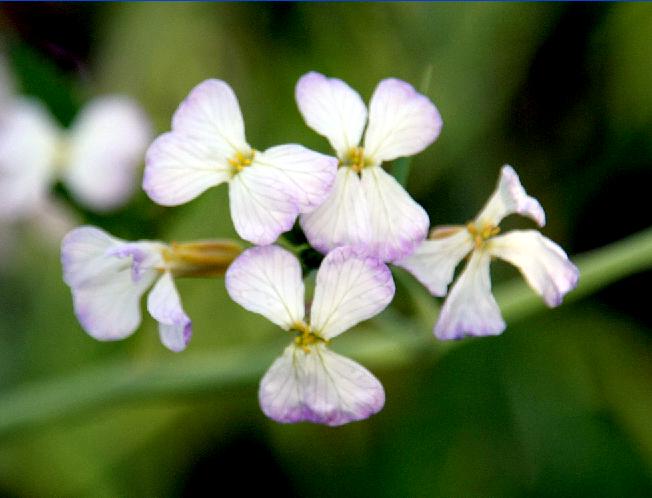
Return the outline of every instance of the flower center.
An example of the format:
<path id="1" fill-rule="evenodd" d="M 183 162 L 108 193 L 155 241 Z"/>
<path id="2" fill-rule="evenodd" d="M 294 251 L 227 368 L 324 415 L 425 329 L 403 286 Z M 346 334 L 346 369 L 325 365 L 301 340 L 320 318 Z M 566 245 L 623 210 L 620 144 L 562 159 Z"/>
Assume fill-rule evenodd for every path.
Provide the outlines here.
<path id="1" fill-rule="evenodd" d="M 300 322 L 295 322 L 292 326 L 290 330 L 296 332 L 297 334 L 294 340 L 295 344 L 299 347 L 302 348 L 305 353 L 309 353 L 311 351 L 310 346 L 317 343 L 322 342 L 327 343 L 328 341 L 322 338 L 311 331 L 310 325 L 309 325 L 302 321 Z"/>
<path id="2" fill-rule="evenodd" d="M 357 173 L 360 173 L 365 166 L 368 166 L 372 163 L 366 159 L 364 153 L 364 148 L 360 147 L 353 147 L 348 150 L 340 161 L 339 166 L 342 167 L 349 167 Z"/>
<path id="3" fill-rule="evenodd" d="M 501 232 L 500 231 L 500 228 L 491 224 L 484 224 L 480 227 L 473 222 L 469 222 L 466 226 L 467 230 L 473 237 L 476 249 L 482 248 L 487 240 Z"/>
<path id="4" fill-rule="evenodd" d="M 246 167 L 251 165 L 253 161 L 256 151 L 252 149 L 252 150 L 245 152 L 237 151 L 235 155 L 231 158 L 227 160 L 232 168 L 232 172 L 234 175 L 241 171 Z"/>

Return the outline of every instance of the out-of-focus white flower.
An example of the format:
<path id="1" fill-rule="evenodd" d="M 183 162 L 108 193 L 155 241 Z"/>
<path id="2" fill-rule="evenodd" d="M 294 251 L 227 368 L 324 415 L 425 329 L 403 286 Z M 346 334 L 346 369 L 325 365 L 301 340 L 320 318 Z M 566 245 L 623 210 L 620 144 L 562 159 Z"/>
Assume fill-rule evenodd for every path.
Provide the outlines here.
<path id="1" fill-rule="evenodd" d="M 226 287 L 231 298 L 248 310 L 264 316 L 285 330 L 296 333 L 296 338 L 273 364 L 262 379 L 259 391 L 259 400 L 264 414 L 277 421 L 287 423 L 307 421 L 335 426 L 366 418 L 383 408 L 385 396 L 382 385 L 369 371 L 359 364 L 328 349 L 329 341 L 358 323 L 379 313 L 390 303 L 395 291 L 391 273 L 384 263 L 351 247 L 343 247 L 330 252 L 323 261 L 316 276 L 316 285 L 309 320 L 305 317 L 304 288 L 299 261 L 290 253 L 276 246 L 248 248 L 229 268 L 226 275 Z"/>
<path id="2" fill-rule="evenodd" d="M 24 98 L 14 98 L 1 110 L 0 129 L 0 219 L 12 221 L 33 215 L 55 181 L 61 179 L 78 202 L 95 211 L 107 211 L 118 207 L 126 202 L 134 190 L 136 169 L 151 136 L 149 121 L 139 106 L 129 98 L 118 96 L 107 96 L 92 100 L 80 113 L 69 130 L 62 130 L 42 104 L 35 100 Z"/>
<path id="3" fill-rule="evenodd" d="M 365 246 L 366 250 L 385 261 L 394 261 L 407 255 L 426 237 L 429 224 L 428 215 L 409 195 L 398 182 L 381 167 L 381 163 L 420 152 L 436 139 L 442 127 L 442 118 L 433 103 L 407 83 L 393 78 L 382 80 L 376 88 L 370 102 L 368 117 L 366 107 L 358 93 L 341 80 L 310 72 L 300 78 L 296 87 L 296 100 L 300 111 L 309 127 L 328 139 L 340 160 L 334 189 L 329 197 L 319 208 L 301 217 L 301 225 L 311 245 L 324 253 L 336 247 L 346 245 Z"/>
<path id="4" fill-rule="evenodd" d="M 252 148 L 246 141 L 242 116 L 236 96 L 228 84 L 220 80 L 211 79 L 201 83 L 193 89 L 174 114 L 172 122 L 172 131 L 159 136 L 147 151 L 143 188 L 156 203 L 169 206 L 182 204 L 196 197 L 209 188 L 225 182 L 229 183 L 230 209 L 235 229 L 244 240 L 263 245 L 273 243 L 280 234 L 290 229 L 299 214 L 309 212 L 321 204 L 330 192 L 335 177 L 337 161 L 333 158 L 311 151 L 300 145 L 292 144 L 276 146 L 261 152 Z"/>
<path id="5" fill-rule="evenodd" d="M 551 308 L 561 304 L 563 296 L 577 285 L 579 272 L 559 246 L 535 230 L 515 230 L 500 236 L 499 222 L 509 214 L 515 213 L 532 218 L 541 228 L 545 223 L 545 213 L 537 200 L 527 195 L 512 167 L 506 164 L 502 169 L 500 178 L 496 189 L 476 219 L 465 226 L 449 226 L 434 230 L 430 240 L 426 240 L 408 257 L 396 263 L 409 271 L 428 288 L 433 295 L 444 296 L 453 277 L 456 266 L 467 254 L 471 253 L 468 263 L 454 285 L 443 306 L 434 331 L 439 339 L 459 339 L 465 335 L 482 336 L 499 334 L 506 328 L 498 306 L 492 294 L 489 268 L 491 257 L 498 257 L 512 264 L 518 268 L 529 285 Z"/>
<path id="6" fill-rule="evenodd" d="M 147 301 L 147 308 L 151 316 L 159 322 L 159 330 L 162 343 L 172 351 L 182 351 L 190 339 L 192 327 L 191 321 L 183 310 L 173 277 L 185 276 L 223 275 L 228 265 L 240 252 L 240 247 L 227 241 L 211 241 L 169 245 L 154 241 L 127 242 L 113 237 L 96 227 L 84 226 L 73 230 L 64 237 L 61 248 L 61 256 L 64 280 L 71 288 L 75 312 L 83 328 L 93 337 L 100 340 L 119 340 L 131 335 L 141 323 L 140 298 L 153 285 Z"/>

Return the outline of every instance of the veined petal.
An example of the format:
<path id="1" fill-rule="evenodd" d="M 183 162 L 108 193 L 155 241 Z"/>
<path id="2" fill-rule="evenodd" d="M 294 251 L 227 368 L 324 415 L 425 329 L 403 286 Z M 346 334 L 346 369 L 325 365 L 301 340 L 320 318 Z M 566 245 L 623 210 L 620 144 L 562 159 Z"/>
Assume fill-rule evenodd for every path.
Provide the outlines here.
<path id="1" fill-rule="evenodd" d="M 312 212 L 301 215 L 300 220 L 301 226 L 310 244 L 322 253 L 326 253 L 336 247 L 347 245 L 359 246 L 368 244 L 371 239 L 370 218 L 361 185 L 360 177 L 349 167 L 340 167 L 337 172 L 334 186 L 326 200 Z"/>
<path id="2" fill-rule="evenodd" d="M 545 226 L 545 214 L 543 209 L 539 202 L 534 198 L 528 195 L 521 184 L 518 176 L 511 166 L 505 165 L 501 170 L 501 174 L 496 189 L 476 219 L 476 223 L 481 224 L 490 224 L 494 226 L 498 225 L 502 219 L 510 214 L 515 213 L 528 217 L 535 221 L 539 226 Z"/>
<path id="3" fill-rule="evenodd" d="M 579 272 L 576 266 L 571 263 L 561 247 L 535 230 L 515 230 L 503 235 L 495 237 L 488 242 L 487 249 L 490 253 L 516 266 L 532 289 L 541 296 L 549 307 L 554 307 L 560 305 L 564 295 L 576 286 L 579 278 Z"/>
<path id="4" fill-rule="evenodd" d="M 289 330 L 294 324 L 303 320 L 305 312 L 304 299 L 304 287 L 300 264 L 296 257 L 287 251 L 277 246 L 262 246 L 248 249 L 241 254 L 229 267 L 225 276 L 226 289 L 232 299 L 246 309 L 264 316 L 284 329 Z"/>
<path id="5" fill-rule="evenodd" d="M 324 344 L 319 343 L 312 346 L 308 352 L 293 344 L 287 347 L 282 355 L 274 362 L 261 381 L 259 392 L 259 399 L 262 410 L 269 418 L 284 423 L 294 423 L 304 421 L 335 426 L 367 418 L 381 410 L 385 400 L 384 390 L 381 383 L 365 368 L 356 362 L 329 350 Z"/>
<path id="6" fill-rule="evenodd" d="M 175 352 L 179 352 L 185 349 L 191 337 L 192 331 L 192 324 L 190 319 L 184 311 L 172 276 L 170 272 L 164 272 L 148 295 L 147 308 L 151 316 L 159 322 L 159 330 L 161 341 L 168 349 Z"/>
<path id="7" fill-rule="evenodd" d="M 146 164 L 144 171 L 143 188 L 150 198 L 158 204 L 169 206 L 179 205 L 195 198 L 209 188 L 230 180 L 231 172 L 227 157 L 221 154 L 211 143 L 190 138 L 180 133 L 169 132 L 159 136 L 150 146 L 147 151 L 145 160 Z"/>
<path id="8" fill-rule="evenodd" d="M 315 291 L 311 311 L 311 328 L 315 334 L 325 339 L 331 339 L 362 321 L 370 318 L 381 312 L 391 301 L 394 295 L 395 287 L 390 270 L 383 262 L 352 247 L 348 246 L 335 249 L 325 257 L 317 273 Z"/>
<path id="9" fill-rule="evenodd" d="M 151 136 L 151 126 L 148 119 L 139 105 L 127 97 L 111 96 L 96 99 L 84 108 L 76 120 L 70 133 L 70 156 L 64 175 L 64 180 L 77 200 L 97 210 L 103 211 L 118 207 L 126 202 L 133 192 L 136 182 L 136 171 L 142 160 Z"/>
<path id="10" fill-rule="evenodd" d="M 459 263 L 474 247 L 473 239 L 469 232 L 463 226 L 457 232 L 443 238 L 423 241 L 411 255 L 395 263 L 404 268 L 417 278 L 434 296 L 444 296 L 450 283 L 453 279 L 455 268 Z"/>
<path id="11" fill-rule="evenodd" d="M 299 207 L 293 195 L 294 188 L 289 188 L 280 180 L 284 176 L 277 169 L 253 163 L 235 175 L 229 185 L 230 211 L 234 226 L 240 237 L 256 245 L 267 245 L 275 242 L 280 234 L 291 229 L 299 213 Z"/>
<path id="12" fill-rule="evenodd" d="M 424 209 L 417 203 L 410 196 L 396 180 L 379 166 L 374 166 L 363 169 L 361 184 L 370 214 L 371 241 L 368 247 L 368 251 L 385 261 L 393 261 L 401 259 L 409 254 L 426 238 L 429 225 L 429 218 Z"/>
<path id="13" fill-rule="evenodd" d="M 472 255 L 466 267 L 454 285 L 441 310 L 440 315 L 434 330 L 437 337 L 442 340 L 459 339 L 466 335 L 477 336 L 496 335 L 501 333 L 505 327 L 499 308 L 491 292 L 491 285 L 489 268 L 491 256 L 486 250 L 475 250 Z"/>
<path id="14" fill-rule="evenodd" d="M 83 328 L 92 336 L 100 340 L 116 340 L 126 337 L 135 331 L 141 320 L 139 301 L 142 295 L 155 279 L 158 273 L 153 267 L 139 272 L 138 278 L 134 278 L 132 267 L 134 248 L 128 248 L 125 254 L 120 255 L 120 248 L 128 245 L 96 228 L 85 226 L 73 230 L 63 239 L 61 256 L 64 276 L 64 280 L 71 288 L 75 312 Z"/>
<path id="15" fill-rule="evenodd" d="M 208 79 L 195 87 L 181 104 L 173 116 L 172 125 L 173 131 L 184 135 L 200 143 L 210 145 L 212 150 L 221 157 L 231 157 L 238 151 L 243 152 L 251 150 L 245 139 L 244 124 L 238 101 L 231 87 L 225 81 L 214 79 Z"/>
<path id="16" fill-rule="evenodd" d="M 297 205 L 301 213 L 310 212 L 323 203 L 330 193 L 335 179 L 338 160 L 334 157 L 321 154 L 310 150 L 300 145 L 289 144 L 272 147 L 261 153 L 255 153 L 253 164 L 268 169 L 276 178 L 278 187 L 289 193 Z"/>
<path id="17" fill-rule="evenodd" d="M 399 157 L 410 156 L 422 151 L 437 138 L 441 130 L 443 122 L 438 110 L 428 98 L 418 92 L 409 84 L 398 79 L 390 78 L 380 82 L 376 88 L 370 102 L 368 127 L 365 136 L 365 154 L 379 164 L 384 161 L 389 161 Z"/>
<path id="18" fill-rule="evenodd" d="M 321 135 L 326 137 L 339 157 L 343 157 L 348 150 L 359 145 L 367 118 L 367 112 L 366 107 L 359 94 L 340 79 L 328 78 L 318 72 L 309 72 L 300 78 L 295 88 L 295 97 L 300 111 L 307 125 Z"/>
<path id="19" fill-rule="evenodd" d="M 59 130 L 46 109 L 38 102 L 26 99 L 17 99 L 5 110 L 0 123 L 0 218 L 11 221 L 31 214 L 42 201 L 53 179 L 56 156 L 60 145 Z"/>

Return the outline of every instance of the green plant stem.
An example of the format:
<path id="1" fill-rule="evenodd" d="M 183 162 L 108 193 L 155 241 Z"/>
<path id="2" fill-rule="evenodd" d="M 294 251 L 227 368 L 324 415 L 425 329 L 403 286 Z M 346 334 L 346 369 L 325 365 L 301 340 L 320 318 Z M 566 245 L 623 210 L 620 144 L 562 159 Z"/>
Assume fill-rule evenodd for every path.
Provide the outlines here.
<path id="1" fill-rule="evenodd" d="M 0 395 L 0 437 L 6 437 L 18 431 L 91 410 L 130 400 L 142 401 L 146 399 L 211 392 L 255 383 L 287 343 L 287 338 L 281 334 L 272 341 L 228 349 L 218 352 L 185 354 L 138 363 L 129 358 L 114 359 L 56 378 L 26 383 Z M 640 271 L 652 269 L 652 228 L 575 258 L 580 268 L 581 275 L 578 287 L 567 296 L 567 302 L 580 299 L 618 280 Z M 385 312 L 378 323 L 383 333 L 368 340 L 355 340 L 344 343 L 346 352 L 375 367 L 381 366 L 392 367 L 409 362 L 420 352 L 436 346 L 429 330 L 415 330 L 414 323 L 390 309 Z M 508 324 L 530 317 L 545 309 L 540 299 L 520 280 L 497 287 L 496 294 Z"/>

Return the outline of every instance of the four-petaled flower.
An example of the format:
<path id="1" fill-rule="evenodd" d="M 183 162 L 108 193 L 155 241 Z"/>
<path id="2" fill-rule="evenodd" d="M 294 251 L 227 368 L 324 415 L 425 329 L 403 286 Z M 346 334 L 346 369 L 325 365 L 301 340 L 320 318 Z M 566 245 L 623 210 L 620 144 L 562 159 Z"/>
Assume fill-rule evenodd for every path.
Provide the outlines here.
<path id="1" fill-rule="evenodd" d="M 141 323 L 140 298 L 154 284 L 152 291 L 148 295 L 147 308 L 151 316 L 159 322 L 159 330 L 162 343 L 172 351 L 182 351 L 189 342 L 192 328 L 191 321 L 183 309 L 174 282 L 173 277 L 192 275 L 223 275 L 229 262 L 240 252 L 239 245 L 227 242 L 203 242 L 169 245 L 154 241 L 127 242 L 113 237 L 95 227 L 83 226 L 73 230 L 65 236 L 62 242 L 61 257 L 65 282 L 72 290 L 74 310 L 83 328 L 94 338 L 105 341 L 122 339 L 132 334 Z"/>
<path id="2" fill-rule="evenodd" d="M 489 268 L 491 257 L 498 257 L 516 266 L 532 289 L 552 308 L 561 304 L 563 296 L 576 286 L 579 276 L 578 270 L 568 259 L 564 251 L 556 244 L 535 230 L 514 230 L 503 235 L 498 235 L 500 221 L 508 215 L 514 213 L 529 217 L 541 227 L 545 225 L 545 213 L 537 200 L 527 195 L 512 167 L 506 164 L 502 169 L 500 178 L 496 189 L 476 219 L 465 226 L 452 226 L 434 230 L 430 240 L 423 241 L 412 255 L 397 263 L 409 271 L 428 288 L 433 295 L 444 296 L 453 277 L 456 265 L 470 252 L 469 261 L 447 297 L 434 330 L 439 339 L 459 339 L 465 335 L 482 336 L 499 334 L 505 329 L 505 325 L 498 306 L 492 294 Z"/>
<path id="3" fill-rule="evenodd" d="M 65 131 L 58 126 L 45 108 L 38 101 L 22 98 L 11 99 L 2 112 L 0 123 L 0 219 L 11 221 L 34 214 L 48 197 L 49 189 L 59 178 L 78 202 L 96 211 L 107 211 L 123 205 L 134 191 L 136 169 L 151 137 L 150 123 L 140 107 L 127 97 L 107 96 L 92 100 L 80 113 L 69 130 Z"/>
<path id="4" fill-rule="evenodd" d="M 313 210 L 325 200 L 331 189 L 335 177 L 337 161 L 333 158 L 307 149 L 300 145 L 292 144 L 276 146 L 261 152 L 254 149 L 246 142 L 242 115 L 235 95 L 229 85 L 222 81 L 211 79 L 201 83 L 193 89 L 174 114 L 171 131 L 158 137 L 147 151 L 143 188 L 154 201 L 163 205 L 179 205 L 196 197 L 209 188 L 228 181 L 231 216 L 236 230 L 243 239 L 261 245 L 273 243 L 279 235 L 292 227 L 298 215 Z"/>
<path id="5" fill-rule="evenodd" d="M 275 420 L 286 423 L 308 421 L 334 426 L 369 417 L 383 408 L 385 396 L 382 385 L 367 369 L 355 362 L 328 349 L 329 341 L 358 323 L 380 313 L 392 299 L 395 289 L 390 270 L 381 261 L 349 247 L 336 248 L 326 256 L 318 270 L 309 321 L 305 317 L 304 288 L 299 261 L 290 253 L 276 245 L 247 249 L 229 268 L 226 275 L 226 287 L 231 298 L 250 311 L 261 314 L 285 330 L 296 333 L 295 339 L 269 369 L 261 381 L 259 393 L 260 404 L 265 414 Z"/>
<path id="6" fill-rule="evenodd" d="M 381 163 L 420 152 L 433 142 L 440 133 L 442 122 L 439 112 L 428 98 L 416 92 L 412 86 L 398 79 L 385 79 L 378 84 L 370 101 L 368 121 L 366 107 L 358 93 L 341 80 L 310 72 L 299 79 L 296 88 L 297 104 L 308 126 L 327 138 L 338 156 L 339 166 L 334 188 L 329 198 L 317 209 L 301 216 L 301 225 L 311 245 L 325 253 L 338 246 L 349 245 L 361 246 L 384 261 L 393 261 L 408 255 L 426 237 L 429 224 L 428 215 L 409 195 L 394 178 L 383 170 Z M 365 124 L 367 129 L 361 144 Z"/>

